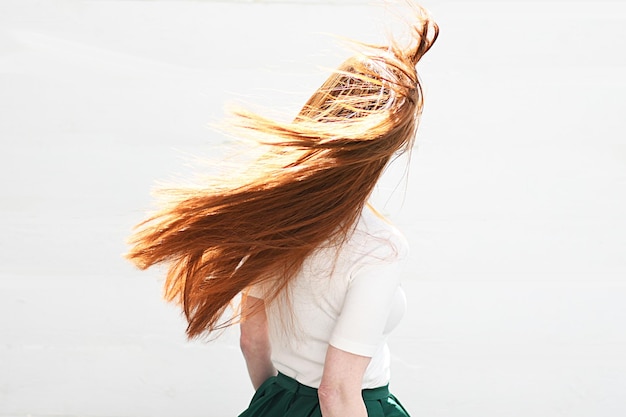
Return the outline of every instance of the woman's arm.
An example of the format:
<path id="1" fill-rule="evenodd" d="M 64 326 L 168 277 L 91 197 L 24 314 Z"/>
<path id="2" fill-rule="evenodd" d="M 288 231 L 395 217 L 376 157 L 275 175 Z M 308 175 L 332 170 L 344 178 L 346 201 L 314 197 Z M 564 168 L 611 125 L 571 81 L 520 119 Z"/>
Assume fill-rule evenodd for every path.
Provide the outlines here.
<path id="1" fill-rule="evenodd" d="M 318 392 L 321 411 L 323 417 L 367 417 L 367 413 L 362 396 L 362 384 L 363 376 L 371 358 L 354 354 L 341 350 L 329 345 L 326 356 L 322 380 Z"/>
<path id="2" fill-rule="evenodd" d="M 242 313 L 244 318 L 240 324 L 240 346 L 247 365 L 249 375 L 255 390 L 266 380 L 270 377 L 276 375 L 276 371 L 271 361 L 271 348 L 268 331 L 267 319 L 264 302 L 262 299 L 244 295 L 242 302 Z"/>

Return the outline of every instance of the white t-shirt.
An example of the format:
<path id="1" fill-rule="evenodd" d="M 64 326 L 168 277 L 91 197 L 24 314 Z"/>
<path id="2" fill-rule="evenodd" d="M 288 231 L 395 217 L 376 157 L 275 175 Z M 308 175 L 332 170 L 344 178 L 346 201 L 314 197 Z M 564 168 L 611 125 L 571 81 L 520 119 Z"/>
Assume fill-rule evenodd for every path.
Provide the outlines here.
<path id="1" fill-rule="evenodd" d="M 366 208 L 363 212 L 352 237 L 340 248 L 320 248 L 306 260 L 301 271 L 290 285 L 288 306 L 280 299 L 267 308 L 273 363 L 278 371 L 308 386 L 318 388 L 321 381 L 326 352 L 329 344 L 339 349 L 355 354 L 372 358 L 363 378 L 362 388 L 376 388 L 389 383 L 390 365 L 390 356 L 386 341 L 388 335 L 399 322 L 406 310 L 406 300 L 400 285 L 399 261 L 405 257 L 408 247 L 402 235 L 391 225 Z M 264 298 L 261 286 L 249 289 L 248 294 L 258 298 Z M 292 325 L 286 325 L 284 319 L 287 307 L 295 319 Z"/>

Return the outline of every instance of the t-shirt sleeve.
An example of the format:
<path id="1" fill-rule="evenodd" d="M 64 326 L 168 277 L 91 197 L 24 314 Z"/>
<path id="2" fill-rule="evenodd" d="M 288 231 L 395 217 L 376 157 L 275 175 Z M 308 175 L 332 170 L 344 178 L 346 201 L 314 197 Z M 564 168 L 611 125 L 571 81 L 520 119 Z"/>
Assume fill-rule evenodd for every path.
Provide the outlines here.
<path id="1" fill-rule="evenodd" d="M 336 348 L 358 355 L 372 357 L 385 339 L 384 331 L 396 292 L 400 284 L 400 262 L 360 266 L 353 274 L 344 302 L 341 312 L 330 339 L 329 343 Z"/>
<path id="2" fill-rule="evenodd" d="M 264 299 L 266 298 L 267 290 L 267 286 L 262 283 L 257 283 L 247 287 L 244 291 L 244 295 L 254 297 L 260 299 Z"/>

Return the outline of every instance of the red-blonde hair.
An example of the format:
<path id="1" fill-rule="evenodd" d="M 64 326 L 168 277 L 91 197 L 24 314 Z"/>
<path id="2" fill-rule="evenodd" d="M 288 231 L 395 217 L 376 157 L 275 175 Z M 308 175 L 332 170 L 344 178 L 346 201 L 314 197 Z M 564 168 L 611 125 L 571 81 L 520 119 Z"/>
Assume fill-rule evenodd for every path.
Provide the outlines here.
<path id="1" fill-rule="evenodd" d="M 222 317 L 232 300 L 247 287 L 262 282 L 271 282 L 267 303 L 280 294 L 299 271 L 305 259 L 319 246 L 326 243 L 340 245 L 349 235 L 382 172 L 392 157 L 411 148 L 423 104 L 422 90 L 415 66 L 436 40 L 439 27 L 419 8 L 413 29 L 414 44 L 404 48 L 392 41 L 390 46 L 363 45 L 363 52 L 348 59 L 315 92 L 292 122 L 279 123 L 246 111 L 236 111 L 235 126 L 270 148 L 255 164 L 253 177 L 245 176 L 227 184 L 211 184 L 201 189 L 181 188 L 168 190 L 168 201 L 161 210 L 137 226 L 130 240 L 131 247 L 126 257 L 142 269 L 161 263 L 168 264 L 165 292 L 166 300 L 181 304 L 188 322 L 187 335 L 192 338 L 228 326 L 236 321 L 237 317 Z"/>

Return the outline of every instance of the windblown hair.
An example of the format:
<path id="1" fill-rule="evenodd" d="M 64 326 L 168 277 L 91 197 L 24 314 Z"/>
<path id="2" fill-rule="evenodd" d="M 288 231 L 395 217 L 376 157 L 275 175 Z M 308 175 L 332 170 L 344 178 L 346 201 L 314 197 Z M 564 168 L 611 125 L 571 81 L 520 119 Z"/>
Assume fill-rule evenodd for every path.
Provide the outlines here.
<path id="1" fill-rule="evenodd" d="M 237 183 L 213 184 L 201 189 L 182 188 L 171 191 L 168 203 L 158 212 L 137 226 L 130 240 L 131 248 L 126 257 L 142 269 L 164 262 L 168 267 L 165 289 L 165 299 L 181 304 L 188 322 L 187 334 L 191 338 L 223 328 L 237 321 L 237 314 L 223 318 L 225 311 L 236 296 L 252 284 L 264 283 L 272 289 L 266 302 L 270 302 L 286 289 L 308 256 L 321 245 L 341 245 L 349 236 L 378 179 L 391 158 L 411 148 L 423 105 L 423 94 L 415 66 L 436 40 L 439 27 L 419 8 L 414 28 L 412 45 L 403 48 L 394 41 L 388 46 L 363 45 L 362 52 L 346 60 L 311 97 L 293 121 L 282 124 L 243 110 L 235 113 L 235 126 L 251 135 L 259 142 L 269 146 L 269 150 L 254 165 L 254 177 L 245 176 Z"/>

